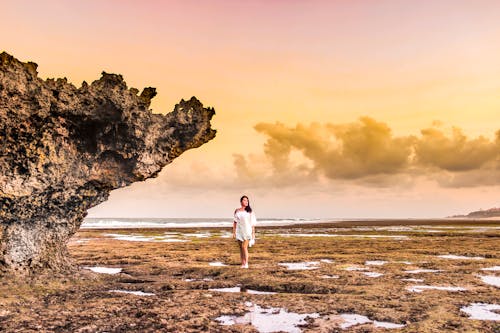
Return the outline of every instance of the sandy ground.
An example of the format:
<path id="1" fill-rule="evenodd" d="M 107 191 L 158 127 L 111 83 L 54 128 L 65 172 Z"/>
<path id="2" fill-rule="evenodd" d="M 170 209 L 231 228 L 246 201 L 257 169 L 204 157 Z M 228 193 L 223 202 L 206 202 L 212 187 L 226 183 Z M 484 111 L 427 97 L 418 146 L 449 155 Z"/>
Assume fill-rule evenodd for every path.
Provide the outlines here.
<path id="1" fill-rule="evenodd" d="M 409 221 L 402 220 L 397 222 L 323 224 L 274 228 L 257 227 L 257 244 L 250 249 L 250 269 L 241 269 L 237 242 L 230 237 L 230 229 L 218 228 L 186 229 L 80 230 L 70 242 L 69 249 L 77 265 L 81 268 L 80 273 L 67 277 L 45 275 L 29 283 L 7 278 L 0 279 L 0 332 L 252 332 L 265 331 L 257 315 L 253 325 L 249 323 L 223 325 L 216 319 L 225 315 L 243 316 L 251 310 L 250 303 L 265 308 L 282 308 L 291 313 L 314 314 L 292 328 L 297 332 L 500 332 L 500 321 L 475 320 L 460 309 L 473 303 L 500 304 L 500 288 L 484 282 L 480 276 L 500 277 L 500 271 L 481 269 L 500 266 L 500 221 L 459 222 Z M 355 314 L 366 316 L 371 322 L 342 328 L 346 323 L 340 314 Z M 280 263 L 312 262 L 310 270 L 290 270 Z M 417 285 L 464 288 L 456 291 L 427 289 L 413 292 L 408 289 Z M 122 268 L 118 274 L 96 273 L 83 267 Z M 401 328 L 386 329 L 375 326 L 373 320 L 405 325 Z M 242 292 L 221 292 L 208 289 L 238 287 Z M 109 290 L 140 291 L 155 294 L 137 295 Z M 276 294 L 250 294 L 246 289 L 272 292 Z M 434 272 L 409 273 L 419 269 L 438 270 Z M 210 262 L 220 262 L 228 266 L 211 266 Z M 272 326 L 273 317 L 266 317 L 265 321 Z M 403 279 L 424 279 L 415 282 Z"/>

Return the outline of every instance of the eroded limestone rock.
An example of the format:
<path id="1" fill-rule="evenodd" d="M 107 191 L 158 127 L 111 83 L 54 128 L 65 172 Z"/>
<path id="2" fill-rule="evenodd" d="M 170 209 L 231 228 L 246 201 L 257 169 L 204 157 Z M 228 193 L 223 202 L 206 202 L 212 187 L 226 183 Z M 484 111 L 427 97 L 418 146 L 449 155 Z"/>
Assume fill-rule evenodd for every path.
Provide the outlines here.
<path id="1" fill-rule="evenodd" d="M 155 88 L 145 88 L 140 95 L 136 88 L 128 88 L 121 75 L 102 72 L 101 78 L 88 85 L 85 81 L 79 89 L 68 82 L 66 78 L 43 80 L 37 77 L 37 65 L 32 62 L 23 63 L 5 52 L 0 54 L 0 271 L 33 272 L 43 269 L 63 271 L 73 268 L 66 247 L 67 241 L 78 229 L 89 209 L 107 200 L 111 190 L 126 186 L 158 175 L 162 168 L 188 149 L 199 147 L 215 137 L 217 131 L 210 127 L 210 121 L 215 112 L 213 108 L 206 108 L 194 97 L 187 101 L 181 100 L 169 114 L 153 114 L 149 108 L 151 99 L 156 95 Z"/>

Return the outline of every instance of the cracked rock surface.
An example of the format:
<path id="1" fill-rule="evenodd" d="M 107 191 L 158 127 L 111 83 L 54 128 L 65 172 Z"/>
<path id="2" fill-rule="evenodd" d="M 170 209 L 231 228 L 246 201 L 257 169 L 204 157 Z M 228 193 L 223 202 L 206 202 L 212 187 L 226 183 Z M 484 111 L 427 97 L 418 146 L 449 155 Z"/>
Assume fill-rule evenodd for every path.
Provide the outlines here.
<path id="1" fill-rule="evenodd" d="M 37 63 L 23 62 L 4 52 L 0 56 L 0 272 L 31 273 L 45 269 L 61 271 L 73 270 L 73 266 L 66 247 L 67 240 L 79 229 L 88 209 L 106 201 L 111 191 L 158 175 L 162 168 L 185 151 L 202 145 L 215 137 L 217 131 L 211 128 L 210 120 L 215 113 L 213 108 L 204 108 L 201 102 L 194 97 L 186 101 L 182 99 L 169 114 L 153 114 L 149 108 L 151 99 L 156 95 L 155 89 L 149 87 L 140 92 L 134 88 L 128 88 L 121 75 L 102 72 L 101 78 L 89 84 L 84 81 L 79 89 L 64 78 L 43 80 L 37 77 Z"/>

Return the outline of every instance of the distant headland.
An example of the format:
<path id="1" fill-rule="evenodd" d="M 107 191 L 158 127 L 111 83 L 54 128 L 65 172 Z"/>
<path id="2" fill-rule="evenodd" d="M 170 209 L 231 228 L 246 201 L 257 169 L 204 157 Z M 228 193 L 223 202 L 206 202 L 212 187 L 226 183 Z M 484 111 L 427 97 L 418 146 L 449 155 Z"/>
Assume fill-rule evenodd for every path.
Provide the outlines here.
<path id="1" fill-rule="evenodd" d="M 500 207 L 498 208 L 492 208 L 485 210 L 479 209 L 481 210 L 471 212 L 465 215 L 458 215 L 450 216 L 448 217 L 455 218 L 485 218 L 500 217 Z"/>

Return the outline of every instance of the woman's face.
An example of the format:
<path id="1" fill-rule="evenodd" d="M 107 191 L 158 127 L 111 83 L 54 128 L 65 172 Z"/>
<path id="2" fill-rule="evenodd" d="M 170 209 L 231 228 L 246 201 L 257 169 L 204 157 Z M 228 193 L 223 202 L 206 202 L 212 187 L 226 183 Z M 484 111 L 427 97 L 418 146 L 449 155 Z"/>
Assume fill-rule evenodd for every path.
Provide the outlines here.
<path id="1" fill-rule="evenodd" d="M 245 196 L 241 201 L 242 206 L 244 207 L 248 206 L 248 200 Z"/>

